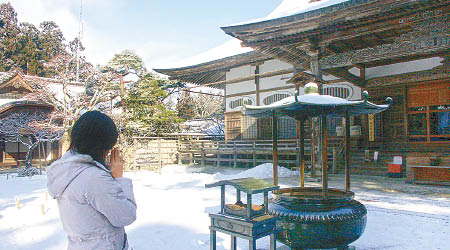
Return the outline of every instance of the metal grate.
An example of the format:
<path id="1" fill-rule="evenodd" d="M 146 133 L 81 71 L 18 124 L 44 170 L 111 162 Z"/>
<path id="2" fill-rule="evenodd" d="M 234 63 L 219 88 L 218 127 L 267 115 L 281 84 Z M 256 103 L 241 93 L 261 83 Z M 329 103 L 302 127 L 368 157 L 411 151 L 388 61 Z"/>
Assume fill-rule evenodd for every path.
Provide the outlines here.
<path id="1" fill-rule="evenodd" d="M 344 99 L 348 98 L 349 94 L 350 94 L 349 89 L 348 89 L 344 87 L 326 87 L 328 88 L 324 88 L 323 91 L 325 95 L 331 95 L 329 96 L 339 97 Z"/>
<path id="2" fill-rule="evenodd" d="M 272 118 L 256 118 L 248 116 L 243 116 L 242 119 L 242 128 L 241 126 L 242 139 L 249 139 L 268 140 L 272 139 Z M 295 119 L 288 117 L 284 117 L 278 119 L 278 138 L 283 139 L 292 139 L 296 138 L 296 123 Z"/>

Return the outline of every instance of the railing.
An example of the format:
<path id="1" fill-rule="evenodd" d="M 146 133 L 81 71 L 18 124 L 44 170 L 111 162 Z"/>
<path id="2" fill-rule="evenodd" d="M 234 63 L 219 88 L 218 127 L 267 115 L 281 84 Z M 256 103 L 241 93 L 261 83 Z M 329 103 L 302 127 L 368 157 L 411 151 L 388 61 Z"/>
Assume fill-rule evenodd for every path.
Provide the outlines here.
<path id="1" fill-rule="evenodd" d="M 255 166 L 261 163 L 268 163 L 272 162 L 273 147 L 271 140 L 243 141 L 220 141 L 198 140 L 188 140 L 186 141 L 179 141 L 178 146 L 178 163 L 181 164 L 185 163 L 190 164 L 200 163 L 201 165 L 210 164 L 218 166 L 227 165 L 235 167 L 239 165 L 247 166 L 251 165 Z M 282 165 L 288 165 L 295 166 L 298 164 L 300 155 L 300 144 L 298 140 L 279 140 L 278 145 L 279 163 Z M 336 166 L 338 161 L 337 157 L 342 156 L 342 140 L 330 140 L 328 147 L 330 148 L 329 153 L 329 160 L 335 172 Z M 310 141 L 308 138 L 305 142 L 305 155 L 307 158 L 307 164 L 310 164 Z"/>
<path id="2" fill-rule="evenodd" d="M 195 164 L 221 166 L 229 166 L 236 167 L 241 166 L 250 167 L 265 163 L 272 163 L 273 148 L 272 144 L 272 140 L 247 140 L 223 141 L 212 140 L 208 138 L 202 138 L 180 137 L 178 138 L 136 138 L 135 146 L 129 150 L 129 156 L 127 161 L 130 168 L 149 167 L 154 168 L 173 163 L 194 165 Z M 288 140 L 279 140 L 278 145 L 279 165 L 287 167 L 298 167 L 300 156 L 300 144 L 299 140 L 293 139 Z M 342 140 L 331 139 L 328 144 L 329 151 L 328 160 L 332 173 L 337 169 L 338 160 L 342 155 Z M 305 156 L 307 165 L 311 165 L 310 158 L 311 153 L 310 144 L 310 139 L 305 139 Z"/>

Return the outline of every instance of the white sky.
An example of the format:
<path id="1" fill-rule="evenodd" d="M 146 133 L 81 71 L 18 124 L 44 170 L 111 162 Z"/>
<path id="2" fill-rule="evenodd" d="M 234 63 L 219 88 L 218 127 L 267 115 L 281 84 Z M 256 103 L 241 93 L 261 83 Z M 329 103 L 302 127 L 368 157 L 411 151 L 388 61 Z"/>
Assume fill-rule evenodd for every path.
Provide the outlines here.
<path id="1" fill-rule="evenodd" d="M 199 0 L 193 1 L 171 0 L 46 0 L 9 0 L 18 14 L 18 22 L 29 22 L 37 26 L 43 21 L 54 21 L 61 29 L 67 41 L 73 40 L 78 34 L 80 3 L 83 2 L 83 33 L 82 42 L 86 48 L 84 54 L 93 64 L 104 64 L 116 54 L 126 49 L 134 50 L 137 54 L 143 58 L 148 69 L 162 65 L 169 65 L 211 49 L 231 39 L 219 27 L 231 23 L 268 15 L 282 0 L 247 0 L 243 2 L 237 0 L 219 1 Z M 0 0 L 0 3 L 8 2 L 8 0 Z M 252 6 L 252 13 L 247 11 Z"/>
<path id="2" fill-rule="evenodd" d="M 252 48 L 241 48 L 240 43 L 224 33 L 220 28 L 235 23 L 245 23 L 266 20 L 324 7 L 344 1 L 345 0 L 324 0 L 311 3 L 307 0 L 233 0 L 221 1 L 199 0 L 194 1 L 174 0 L 23 0 L 9 0 L 17 13 L 19 22 L 29 22 L 37 26 L 43 21 L 56 21 L 68 42 L 77 36 L 79 28 L 80 5 L 81 1 L 83 5 L 83 30 L 82 43 L 86 49 L 83 53 L 89 61 L 95 64 L 106 64 L 115 54 L 127 49 L 133 50 L 143 58 L 147 68 L 169 68 L 192 65 L 217 59 L 249 51 Z M 0 0 L 0 3 L 8 2 L 8 0 Z"/>

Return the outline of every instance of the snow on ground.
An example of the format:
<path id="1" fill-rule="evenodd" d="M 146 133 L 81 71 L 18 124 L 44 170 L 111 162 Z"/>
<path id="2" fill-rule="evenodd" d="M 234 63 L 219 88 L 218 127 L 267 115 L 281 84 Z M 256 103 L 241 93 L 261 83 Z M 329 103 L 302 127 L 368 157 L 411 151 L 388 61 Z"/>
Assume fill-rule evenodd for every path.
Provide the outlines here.
<path id="1" fill-rule="evenodd" d="M 220 188 L 205 189 L 204 185 L 218 180 L 247 177 L 271 178 L 272 164 L 264 164 L 252 169 L 206 168 L 188 168 L 176 165 L 164 167 L 161 174 L 145 171 L 134 173 L 126 173 L 126 176 L 132 178 L 138 207 L 137 221 L 126 228 L 130 243 L 134 250 L 144 249 L 163 250 L 209 250 L 209 221 L 208 213 L 219 211 L 220 197 Z M 357 194 L 356 198 L 365 204 L 368 210 L 368 222 L 365 232 L 361 238 L 352 244 L 357 250 L 388 249 L 396 250 L 435 249 L 447 249 L 450 224 L 450 197 L 445 195 L 437 197 L 430 195 L 418 195 L 384 191 L 380 189 L 364 187 L 363 183 L 374 185 L 364 179 L 359 186 L 354 185 L 354 189 Z M 14 178 L 7 180 L 6 175 L 0 175 L 0 249 L 66 249 L 66 237 L 59 219 L 58 209 L 55 200 L 45 200 L 46 184 L 46 176 L 37 176 L 30 178 Z M 279 167 L 280 182 L 285 185 L 292 185 L 298 180 L 298 173 Z M 217 241 L 219 250 L 229 249 L 230 241 L 229 236 L 219 233 Z M 269 249 L 269 243 L 267 237 L 257 241 L 258 249 Z M 238 249 L 246 250 L 248 245 L 244 240 L 238 240 Z M 233 202 L 234 190 L 227 190 L 227 202 Z M 21 202 L 21 209 L 16 208 L 16 196 Z M 45 215 L 41 215 L 41 204 L 45 204 Z M 279 249 L 287 250 L 286 246 L 278 244 Z M 440 192 L 447 192 L 444 187 Z M 307 183 L 313 185 L 318 185 L 318 183 Z M 260 196 L 256 201 L 261 202 Z"/>
<path id="2" fill-rule="evenodd" d="M 219 174 L 216 178 L 223 179 L 228 179 L 247 178 L 252 177 L 257 178 L 268 179 L 272 179 L 273 177 L 273 167 L 272 163 L 265 163 L 249 169 L 233 174 Z M 288 169 L 284 167 L 278 166 L 278 177 L 288 177 L 292 176 L 296 174 L 298 175 L 298 171 L 293 171 Z"/>

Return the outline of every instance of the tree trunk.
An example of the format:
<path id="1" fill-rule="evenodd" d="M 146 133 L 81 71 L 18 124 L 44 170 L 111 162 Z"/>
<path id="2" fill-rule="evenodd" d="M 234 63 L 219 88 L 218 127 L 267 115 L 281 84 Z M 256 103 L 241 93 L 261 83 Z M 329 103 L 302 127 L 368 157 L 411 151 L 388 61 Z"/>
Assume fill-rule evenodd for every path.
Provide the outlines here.
<path id="1" fill-rule="evenodd" d="M 25 163 L 25 168 L 27 169 L 32 167 L 32 164 L 33 152 L 36 147 L 37 146 L 38 146 L 40 142 L 39 141 L 35 141 L 30 147 L 27 151 Z"/>
<path id="2" fill-rule="evenodd" d="M 66 131 L 63 136 L 62 141 L 62 150 L 61 154 L 63 154 L 69 150 L 70 142 L 70 138 L 69 133 L 70 132 Z"/>

